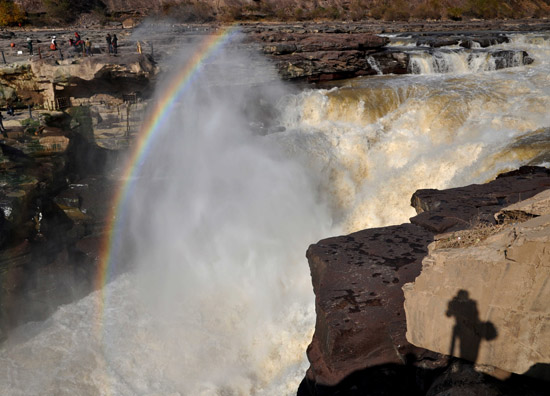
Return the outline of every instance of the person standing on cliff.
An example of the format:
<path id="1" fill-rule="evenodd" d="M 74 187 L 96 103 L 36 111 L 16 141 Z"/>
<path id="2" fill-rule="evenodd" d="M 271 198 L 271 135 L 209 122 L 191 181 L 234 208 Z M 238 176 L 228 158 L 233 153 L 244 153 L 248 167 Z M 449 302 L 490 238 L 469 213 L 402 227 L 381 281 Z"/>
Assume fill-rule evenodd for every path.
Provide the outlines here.
<path id="1" fill-rule="evenodd" d="M 112 39 L 110 34 L 108 33 L 106 37 L 106 42 L 108 49 L 108 53 L 111 54 L 112 52 Z"/>
<path id="2" fill-rule="evenodd" d="M 92 56 L 92 44 L 88 37 L 87 39 L 86 37 L 85 44 L 85 51 L 87 56 Z"/>
<path id="3" fill-rule="evenodd" d="M 29 51 L 29 55 L 33 56 L 33 47 L 32 40 L 29 36 L 27 39 L 27 47 Z"/>
<path id="4" fill-rule="evenodd" d="M 8 137 L 7 134 L 7 132 L 3 124 L 3 118 L 1 111 L 0 114 L 0 131 L 4 137 Z"/>
<path id="5" fill-rule="evenodd" d="M 118 44 L 118 39 L 116 34 L 114 34 L 112 38 L 112 44 L 113 52 L 116 56 L 117 52 Z"/>

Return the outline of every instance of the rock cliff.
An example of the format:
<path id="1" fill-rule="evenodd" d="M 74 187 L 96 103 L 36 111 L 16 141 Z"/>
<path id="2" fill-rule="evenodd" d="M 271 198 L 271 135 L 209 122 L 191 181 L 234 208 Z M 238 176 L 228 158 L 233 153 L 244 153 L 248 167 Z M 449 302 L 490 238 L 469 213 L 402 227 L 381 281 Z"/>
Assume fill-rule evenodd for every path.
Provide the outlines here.
<path id="1" fill-rule="evenodd" d="M 415 281 L 404 286 L 407 327 L 407 339 L 416 346 L 459 357 L 481 365 L 489 365 L 509 372 L 532 375 L 550 381 L 550 305 L 550 256 L 547 248 L 550 240 L 550 191 L 546 190 L 530 199 L 502 209 L 497 216 L 508 220 L 509 224 L 492 228 L 487 238 L 474 228 L 466 233 L 477 235 L 474 240 L 458 233 L 440 236 L 438 241 L 430 245 L 430 253 L 423 261 L 421 274 Z M 473 242 L 449 247 L 448 241 L 458 239 Z M 545 370 L 539 368 L 546 365 Z"/>
<path id="2" fill-rule="evenodd" d="M 469 229 L 478 222 L 490 227 L 497 223 L 493 215 L 504 207 L 550 188 L 550 171 L 543 168 L 523 167 L 519 171 L 503 174 L 490 183 L 446 190 L 419 190 L 411 201 L 419 214 L 408 224 L 361 231 L 350 235 L 326 239 L 310 246 L 307 252 L 315 295 L 317 318 L 314 336 L 308 350 L 308 357 L 311 364 L 302 387 L 303 395 L 331 395 L 357 385 L 361 378 L 377 368 L 409 367 L 412 371 L 411 394 L 426 394 L 426 388 L 434 381 L 432 376 L 447 368 L 450 337 L 448 332 L 436 339 L 442 343 L 438 349 L 417 341 L 417 335 L 405 339 L 410 313 L 418 309 L 413 324 L 422 330 L 418 334 L 435 334 L 439 325 L 448 325 L 452 320 L 445 316 L 447 305 L 461 287 L 449 287 L 444 300 L 438 305 L 432 302 L 438 315 L 432 321 L 428 320 L 434 309 L 427 305 L 428 313 L 421 310 L 428 300 L 418 299 L 408 305 L 406 317 L 404 309 L 405 296 L 401 289 L 408 279 L 415 279 L 422 271 L 422 260 L 428 255 L 428 246 L 437 234 L 445 231 Z M 478 286 L 482 287 L 493 266 L 480 270 L 473 261 L 469 267 Z M 501 333 L 496 324 L 497 311 L 493 310 L 495 317 L 487 316 L 487 309 L 479 307 L 481 322 L 493 321 L 503 342 L 514 340 Z M 501 310 L 502 320 L 514 321 L 516 328 L 521 325 L 521 316 Z M 539 299 L 535 290 L 533 295 L 529 291 L 520 304 L 533 303 Z M 503 276 L 496 274 L 495 281 L 489 289 L 498 289 Z M 455 276 L 467 262 L 459 260 L 460 266 L 452 270 L 444 268 Z M 489 324 L 484 329 L 486 338 L 496 337 Z M 537 344 L 532 345 L 525 354 L 536 354 Z M 426 288 L 433 290 L 446 289 L 431 283 Z M 513 298 L 515 291 L 505 287 L 508 298 Z M 546 294 L 544 278 L 536 280 Z M 525 228 L 526 236 L 538 223 Z M 545 334 L 545 330 L 536 328 L 536 334 Z M 451 285 L 455 279 L 448 278 L 445 284 Z M 438 266 L 437 275 L 446 278 Z M 455 249 L 456 258 L 460 257 L 460 249 Z M 524 289 L 532 287 L 526 279 Z M 528 317 L 534 325 L 536 315 Z M 532 340 L 522 339 L 524 346 Z M 548 267 L 538 264 L 540 271 Z M 542 347 L 543 339 L 539 337 L 538 341 Z M 475 299 L 483 298 L 476 292 Z M 522 367 L 529 368 L 527 360 Z M 511 271 L 507 276 L 514 276 Z"/>

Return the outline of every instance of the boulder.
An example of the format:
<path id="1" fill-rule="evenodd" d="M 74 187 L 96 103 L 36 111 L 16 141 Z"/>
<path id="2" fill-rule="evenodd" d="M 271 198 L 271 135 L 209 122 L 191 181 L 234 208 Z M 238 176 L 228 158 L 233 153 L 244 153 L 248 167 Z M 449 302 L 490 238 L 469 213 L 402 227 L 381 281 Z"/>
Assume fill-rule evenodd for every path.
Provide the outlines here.
<path id="1" fill-rule="evenodd" d="M 125 29 L 131 29 L 137 26 L 139 22 L 136 19 L 132 18 L 128 18 L 122 21 L 122 27 Z"/>
<path id="2" fill-rule="evenodd" d="M 407 339 L 414 345 L 465 359 L 481 365 L 488 365 L 513 373 L 530 375 L 550 381 L 550 370 L 532 370 L 534 366 L 550 364 L 550 254 L 547 247 L 550 242 L 550 218 L 549 201 L 550 193 L 546 191 L 523 203 L 518 203 L 504 209 L 500 213 L 517 213 L 522 211 L 538 216 L 525 221 L 516 222 L 502 228 L 495 227 L 495 234 L 473 245 L 460 248 L 439 248 L 437 244 L 430 245 L 430 254 L 423 261 L 421 274 L 415 281 L 404 286 L 407 327 Z"/>
<path id="3" fill-rule="evenodd" d="M 550 190 L 546 190 L 537 194 L 531 198 L 523 200 L 514 204 L 508 206 L 499 211 L 495 216 L 496 219 L 503 218 L 511 218 L 515 216 L 526 215 L 535 217 L 543 215 L 550 214 Z"/>
<path id="4" fill-rule="evenodd" d="M 404 283 L 414 280 L 420 271 L 420 262 L 427 252 L 427 245 L 433 238 L 432 233 L 409 223 L 398 226 L 365 230 L 345 236 L 326 239 L 310 246 L 306 254 L 309 260 L 316 301 L 317 320 L 313 339 L 307 351 L 311 366 L 307 374 L 309 379 L 323 385 L 335 385 L 355 371 L 374 366 L 391 363 L 404 364 L 406 354 L 414 354 L 419 362 L 428 354 L 431 364 L 437 357 L 411 346 L 404 337 L 406 328 L 401 287 Z"/>

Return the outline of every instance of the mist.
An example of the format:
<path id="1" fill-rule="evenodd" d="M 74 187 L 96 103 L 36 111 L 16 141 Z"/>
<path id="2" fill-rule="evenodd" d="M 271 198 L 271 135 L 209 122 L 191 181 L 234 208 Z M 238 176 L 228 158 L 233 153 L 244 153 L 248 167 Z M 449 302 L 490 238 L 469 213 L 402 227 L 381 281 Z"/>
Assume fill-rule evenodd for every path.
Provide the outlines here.
<path id="1" fill-rule="evenodd" d="M 306 347 L 311 339 L 315 318 L 314 301 L 305 252 L 308 245 L 329 234 L 331 222 L 326 205 L 317 193 L 314 176 L 265 134 L 269 133 L 271 108 L 288 89 L 276 82 L 272 68 L 253 52 L 242 51 L 237 38 L 202 62 L 172 106 L 146 150 L 146 156 L 130 177 L 131 189 L 118 211 L 121 215 L 115 236 L 117 249 L 109 266 L 123 268 L 104 288 L 75 303 L 64 306 L 43 323 L 25 325 L 14 333 L 0 349 L 0 382 L 6 395 L 32 394 L 81 395 L 274 395 L 294 394 L 307 368 Z M 173 80 L 168 70 L 175 73 L 192 57 L 193 45 L 165 64 L 166 81 L 161 81 L 154 103 L 160 101 Z"/>

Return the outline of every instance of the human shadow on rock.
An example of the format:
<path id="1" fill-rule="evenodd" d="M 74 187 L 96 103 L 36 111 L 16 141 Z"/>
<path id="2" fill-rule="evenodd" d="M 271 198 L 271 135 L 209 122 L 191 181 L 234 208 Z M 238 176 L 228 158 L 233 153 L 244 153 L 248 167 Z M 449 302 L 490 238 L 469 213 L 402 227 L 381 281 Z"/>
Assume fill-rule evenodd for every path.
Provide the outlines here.
<path id="1" fill-rule="evenodd" d="M 446 316 L 455 318 L 455 325 L 454 325 L 451 339 L 449 355 L 458 357 L 475 363 L 478 357 L 479 347 L 482 340 L 492 340 L 496 338 L 498 334 L 494 325 L 490 322 L 483 322 L 479 319 L 479 315 L 477 307 L 477 302 L 469 297 L 468 291 L 464 290 L 459 290 L 457 294 L 453 299 L 449 301 Z M 458 341 L 459 348 L 455 348 Z"/>

